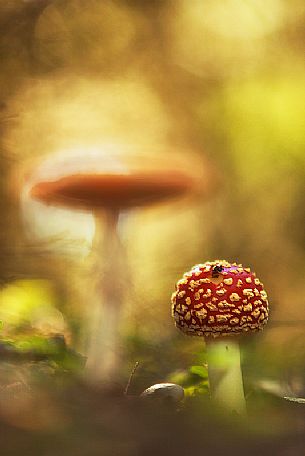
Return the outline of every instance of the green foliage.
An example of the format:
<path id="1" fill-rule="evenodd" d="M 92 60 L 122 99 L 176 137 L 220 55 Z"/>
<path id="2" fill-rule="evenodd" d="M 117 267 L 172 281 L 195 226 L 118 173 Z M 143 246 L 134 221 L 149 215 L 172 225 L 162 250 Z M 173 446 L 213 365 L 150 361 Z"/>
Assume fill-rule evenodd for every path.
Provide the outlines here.
<path id="1" fill-rule="evenodd" d="M 169 375 L 168 380 L 170 382 L 176 383 L 184 387 L 185 397 L 192 397 L 196 396 L 207 395 L 209 391 L 208 376 L 207 367 L 203 365 L 193 365 L 187 370 L 182 370 L 176 371 Z"/>
<path id="2" fill-rule="evenodd" d="M 49 337 L 44 337 L 37 335 L 22 335 L 15 339 L 4 339 L 0 340 L 0 348 L 2 361 L 5 361 L 11 363 L 26 363 L 30 362 L 33 365 L 37 364 L 38 369 L 42 362 L 44 367 L 49 367 L 58 372 L 61 371 L 75 373 L 81 371 L 85 363 L 85 358 L 81 355 L 67 346 L 64 337 L 60 335 Z"/>
<path id="3" fill-rule="evenodd" d="M 206 366 L 200 365 L 199 366 L 193 365 L 195 366 L 191 366 L 190 370 L 189 368 L 190 373 L 198 376 L 204 379 L 207 379 L 208 377 L 208 371 Z"/>
<path id="4" fill-rule="evenodd" d="M 185 393 L 185 397 L 193 397 L 207 395 L 209 391 L 208 382 L 201 382 L 201 383 L 195 386 L 191 386 L 187 388 L 186 387 L 184 391 Z"/>

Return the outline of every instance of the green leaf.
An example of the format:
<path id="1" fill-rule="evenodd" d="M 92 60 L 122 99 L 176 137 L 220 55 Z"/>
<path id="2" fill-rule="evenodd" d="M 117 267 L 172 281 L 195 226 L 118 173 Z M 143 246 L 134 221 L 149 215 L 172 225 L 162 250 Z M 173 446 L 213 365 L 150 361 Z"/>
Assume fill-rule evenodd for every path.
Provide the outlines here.
<path id="1" fill-rule="evenodd" d="M 189 387 L 184 389 L 185 395 L 185 397 L 194 397 L 198 396 L 207 395 L 209 392 L 208 383 L 204 381 L 197 385 L 193 386 L 189 386 Z"/>
<path id="2" fill-rule="evenodd" d="M 208 372 L 206 367 L 202 365 L 193 365 L 195 366 L 191 366 L 189 370 L 191 374 L 195 374 L 204 379 L 207 379 L 208 377 Z"/>
<path id="3" fill-rule="evenodd" d="M 167 381 L 171 383 L 175 383 L 179 385 L 184 386 L 188 385 L 190 381 L 190 376 L 188 371 L 184 370 L 178 370 L 173 372 L 167 377 Z"/>

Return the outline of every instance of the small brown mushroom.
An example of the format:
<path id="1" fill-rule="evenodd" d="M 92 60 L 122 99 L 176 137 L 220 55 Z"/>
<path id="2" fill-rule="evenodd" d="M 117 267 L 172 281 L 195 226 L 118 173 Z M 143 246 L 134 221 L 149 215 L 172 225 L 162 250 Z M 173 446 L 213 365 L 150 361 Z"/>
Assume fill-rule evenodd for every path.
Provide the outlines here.
<path id="1" fill-rule="evenodd" d="M 172 383 L 161 383 L 159 384 L 155 384 L 151 386 L 142 392 L 140 396 L 144 399 L 148 399 L 159 400 L 164 402 L 168 402 L 177 403 L 184 399 L 184 388 L 179 385 Z"/>

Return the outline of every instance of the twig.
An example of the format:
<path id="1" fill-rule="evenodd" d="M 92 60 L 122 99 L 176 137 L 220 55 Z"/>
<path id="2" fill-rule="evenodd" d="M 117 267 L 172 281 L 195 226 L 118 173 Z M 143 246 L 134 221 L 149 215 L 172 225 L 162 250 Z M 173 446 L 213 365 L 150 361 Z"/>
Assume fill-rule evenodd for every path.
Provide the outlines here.
<path id="1" fill-rule="evenodd" d="M 131 384 L 131 382 L 136 371 L 139 365 L 139 362 L 137 361 L 134 366 L 130 374 L 126 387 L 124 391 L 124 395 L 127 395 Z"/>

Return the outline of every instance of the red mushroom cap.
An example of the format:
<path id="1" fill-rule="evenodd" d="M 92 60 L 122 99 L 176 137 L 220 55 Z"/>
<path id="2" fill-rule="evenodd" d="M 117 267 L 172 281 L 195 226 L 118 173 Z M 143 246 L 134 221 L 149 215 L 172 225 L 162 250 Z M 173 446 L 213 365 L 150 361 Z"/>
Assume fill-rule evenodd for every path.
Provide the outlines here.
<path id="1" fill-rule="evenodd" d="M 157 160 L 152 150 L 151 156 L 142 156 L 136 149 L 132 154 L 127 146 L 106 146 L 86 150 L 81 153 L 77 150 L 51 156 L 41 162 L 27 180 L 26 187 L 29 196 L 48 204 L 79 208 L 85 210 L 105 208 L 126 209 L 137 206 L 144 206 L 193 193 L 202 192 L 209 193 L 207 167 L 197 156 L 192 159 L 196 163 L 195 167 L 190 165 L 189 160 L 177 153 L 159 154 Z"/>
<path id="2" fill-rule="evenodd" d="M 176 327 L 189 335 L 195 335 L 207 337 L 214 337 L 239 334 L 244 332 L 261 330 L 267 322 L 269 310 L 267 296 L 263 285 L 253 272 L 239 264 L 232 264 L 224 260 L 218 260 L 196 265 L 179 280 L 176 286 L 176 291 L 172 296 L 172 314 L 175 320 Z"/>
<path id="3" fill-rule="evenodd" d="M 33 186 L 30 193 L 31 197 L 35 198 L 50 204 L 57 204 L 65 206 L 72 206 L 84 208 L 94 208 L 107 207 L 126 208 L 136 206 L 140 206 L 179 196 L 189 191 L 193 185 L 192 179 L 187 175 L 182 172 L 176 172 L 170 171 L 164 172 L 160 171 L 155 173 L 121 174 L 96 173 L 80 174 L 74 174 L 62 177 L 57 180 L 40 182 Z"/>

